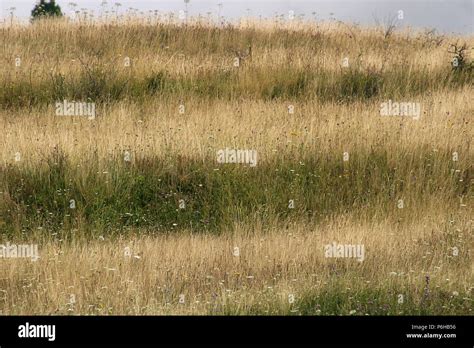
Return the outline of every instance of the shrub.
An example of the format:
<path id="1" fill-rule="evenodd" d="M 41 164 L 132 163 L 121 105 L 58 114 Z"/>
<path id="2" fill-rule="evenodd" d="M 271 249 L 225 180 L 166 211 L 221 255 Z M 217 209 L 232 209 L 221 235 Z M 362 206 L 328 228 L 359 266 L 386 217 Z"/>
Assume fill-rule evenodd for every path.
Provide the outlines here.
<path id="1" fill-rule="evenodd" d="M 33 20 L 35 20 L 44 17 L 62 17 L 63 14 L 62 14 L 60 6 L 55 3 L 55 0 L 50 0 L 49 2 L 45 2 L 45 0 L 40 0 L 40 2 L 36 4 L 34 8 L 31 13 L 32 19 Z"/>

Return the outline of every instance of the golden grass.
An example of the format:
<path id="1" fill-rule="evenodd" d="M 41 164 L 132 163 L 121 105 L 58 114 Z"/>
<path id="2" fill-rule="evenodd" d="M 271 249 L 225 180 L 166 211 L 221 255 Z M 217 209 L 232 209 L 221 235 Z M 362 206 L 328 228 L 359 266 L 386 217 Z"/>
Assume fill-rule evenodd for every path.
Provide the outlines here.
<path id="1" fill-rule="evenodd" d="M 440 292 L 449 295 L 439 308 L 431 308 L 432 313 L 446 313 L 452 310 L 449 298 L 459 299 L 466 309 L 472 304 L 473 267 L 469 255 L 472 246 L 472 222 L 459 216 L 446 225 L 445 217 L 432 210 L 420 216 L 418 223 L 399 230 L 385 221 L 361 224 L 342 216 L 317 229 L 293 222 L 284 228 L 275 226 L 264 229 L 260 226 L 238 226 L 220 236 L 198 235 L 187 233 L 129 237 L 120 240 L 100 239 L 83 241 L 80 237 L 72 243 L 52 240 L 41 246 L 40 261 L 2 260 L 0 309 L 3 314 L 213 314 L 244 314 L 253 312 L 263 314 L 284 314 L 319 313 L 316 308 L 302 308 L 305 299 L 321 297 L 321 302 L 330 301 L 324 291 L 344 292 L 353 296 L 354 300 L 328 310 L 324 314 L 347 314 L 357 306 L 356 300 L 364 304 L 364 293 L 373 289 L 380 289 L 379 300 L 390 308 L 390 314 L 409 314 L 429 308 L 432 304 L 423 302 L 425 277 L 430 275 L 429 296 L 437 297 Z M 354 259 L 339 260 L 324 258 L 324 245 L 333 243 L 365 244 L 365 260 L 360 263 Z M 397 303 L 399 293 L 415 306 L 411 308 Z M 454 257 L 451 250 L 455 246 L 459 248 L 459 255 Z M 375 314 L 376 308 L 356 314 Z M 239 247 L 240 256 L 234 256 L 234 247 Z M 294 295 L 295 303 L 289 303 L 288 295 Z M 75 304 L 70 303 L 71 295 L 75 296 Z M 184 295 L 184 303 L 179 303 L 180 295 Z M 125 254 L 126 247 L 130 248 L 130 256 Z"/>
<path id="2" fill-rule="evenodd" d="M 214 161 L 216 150 L 227 147 L 258 149 L 259 161 L 264 162 L 283 156 L 296 159 L 305 153 L 320 152 L 334 152 L 342 157 L 342 153 L 377 147 L 384 148 L 396 162 L 399 155 L 414 149 L 428 146 L 438 152 L 458 152 L 460 164 L 468 164 L 473 159 L 473 150 L 469 143 L 474 134 L 471 117 L 474 108 L 470 104 L 473 90 L 467 87 L 459 91 L 438 93 L 413 99 L 421 104 L 422 114 L 419 120 L 400 117 L 381 117 L 379 113 L 381 100 L 369 103 L 355 102 L 348 105 L 325 103 L 283 101 L 279 102 L 245 101 L 232 103 L 224 102 L 204 102 L 192 99 L 185 103 L 186 113 L 182 116 L 178 111 L 179 103 L 167 102 L 159 99 L 144 106 L 122 102 L 97 111 L 97 119 L 93 122 L 84 117 L 70 117 L 56 116 L 54 108 L 38 111 L 20 111 L 0 112 L 0 127 L 4 130 L 0 145 L 3 150 L 0 154 L 0 162 L 13 163 L 17 152 L 22 154 L 22 163 L 38 163 L 55 147 L 60 147 L 69 157 L 79 161 L 96 151 L 101 159 L 106 159 L 112 154 L 130 150 L 138 156 L 173 156 L 178 154 L 191 158 Z M 288 114 L 288 105 L 293 105 L 296 111 L 293 115 Z M 302 154 L 299 150 L 302 145 L 305 150 Z"/>
<path id="3" fill-rule="evenodd" d="M 119 71 L 127 73 L 122 61 L 126 57 L 131 57 L 134 74 L 139 76 L 149 71 L 165 68 L 172 73 L 194 74 L 200 71 L 232 68 L 235 51 L 246 49 L 249 42 L 254 42 L 252 68 L 291 65 L 295 68 L 320 69 L 340 72 L 342 59 L 348 57 L 351 64 L 359 63 L 361 68 L 371 67 L 377 69 L 384 65 L 409 64 L 413 70 L 423 69 L 430 70 L 448 65 L 452 57 L 448 51 L 450 44 L 459 41 L 459 37 L 448 35 L 433 37 L 425 33 L 408 30 L 397 32 L 388 40 L 384 40 L 380 29 L 350 26 L 340 22 L 307 23 L 299 21 L 281 24 L 274 21 L 261 21 L 219 29 L 202 21 L 183 26 L 176 23 L 156 22 L 152 24 L 130 18 L 114 25 L 109 22 L 73 23 L 65 21 L 43 21 L 32 27 L 17 25 L 4 27 L 5 51 L 9 53 L 2 56 L 4 63 L 0 72 L 10 72 L 14 64 L 14 57 L 21 57 L 23 67 L 32 66 L 36 73 L 47 73 L 49 69 L 71 74 L 81 69 L 81 62 L 99 61 L 104 64 L 114 64 Z M 471 47 L 474 42 L 472 36 L 466 36 L 461 39 Z M 43 45 L 44 40 L 53 40 L 57 45 Z M 158 32 L 165 32 L 161 41 L 154 37 Z M 135 41 L 136 35 L 142 35 L 144 39 Z"/>
<path id="4" fill-rule="evenodd" d="M 173 77 L 187 77 L 196 85 L 202 77 L 233 70 L 234 51 L 253 43 L 253 57 L 239 68 L 239 86 L 252 93 L 227 99 L 212 95 L 173 93 L 136 99 L 130 96 L 107 103 L 97 103 L 97 119 L 55 116 L 54 104 L 60 100 L 0 109 L 0 170 L 18 165 L 20 174 L 44 166 L 49 155 L 59 148 L 76 168 L 89 168 L 83 163 L 95 159 L 103 166 L 108 160 L 120 158 L 124 151 L 131 151 L 134 159 L 161 158 L 173 167 L 180 159 L 214 164 L 216 151 L 227 147 L 257 149 L 259 166 L 280 161 L 297 167 L 314 154 L 342 159 L 343 154 L 385 154 L 388 168 L 417 177 L 404 186 L 405 209 L 391 209 L 381 208 L 385 201 L 369 202 L 378 207 L 365 215 L 364 208 L 347 206 L 344 214 L 336 212 L 311 225 L 301 216 L 283 218 L 271 215 L 275 222 L 261 221 L 257 211 L 244 222 L 237 220 L 217 235 L 186 230 L 159 232 L 152 226 L 111 237 L 101 230 L 88 234 L 84 225 L 53 235 L 44 227 L 26 231 L 20 223 L 14 226 L 16 243 L 40 243 L 40 261 L 0 259 L 0 314 L 348 314 L 355 309 L 357 314 L 471 314 L 473 301 L 472 224 L 469 189 L 456 191 L 451 177 L 442 176 L 458 167 L 464 187 L 472 183 L 473 86 L 469 84 L 435 90 L 436 81 L 397 101 L 420 102 L 422 112 L 420 120 L 403 117 L 380 117 L 380 104 L 392 97 L 383 94 L 340 102 L 319 98 L 285 97 L 270 99 L 256 97 L 272 80 L 272 73 L 288 68 L 290 78 L 295 71 L 324 72 L 333 79 L 345 74 L 340 61 L 346 56 L 356 71 L 383 73 L 398 70 L 411 74 L 449 69 L 449 43 L 460 38 L 446 36 L 438 42 L 424 33 L 400 32 L 387 39 L 375 28 L 350 27 L 341 23 L 318 23 L 244 22 L 234 28 L 217 28 L 203 21 L 188 26 L 130 19 L 124 23 L 69 23 L 62 21 L 44 21 L 32 26 L 1 27 L 0 75 L 7 85 L 20 88 L 11 94 L 18 97 L 28 85 L 37 95 L 56 73 L 84 84 L 79 75 L 93 67 L 103 72 L 114 71 L 115 79 L 142 78 L 161 70 Z M 324 245 L 332 242 L 365 245 L 365 261 L 327 259 L 324 255 Z M 10 187 L 10 177 L 0 186 L 0 210 L 12 202 L 15 208 L 25 203 L 13 199 L 16 187 Z M 429 153 L 449 160 L 434 163 L 435 169 L 422 167 Z M 433 178 L 439 186 L 435 193 L 425 194 L 423 185 Z M 125 56 L 132 58 L 132 68 L 125 69 L 122 62 Z M 21 57 L 22 67 L 14 68 L 14 58 Z M 454 151 L 460 155 L 456 164 L 449 159 Z M 183 116 L 177 111 L 180 102 L 187 108 Z M 288 114 L 288 105 L 295 106 L 295 114 Z M 89 173 L 77 171 L 81 181 Z M 404 295 L 405 303 L 396 303 L 399 295 Z M 21 162 L 15 162 L 15 153 L 21 153 Z M 233 256 L 234 247 L 239 247 L 240 256 Z M 473 36 L 462 39 L 473 45 Z M 84 182 L 84 191 L 95 189 Z M 459 255 L 453 256 L 452 248 L 459 248 Z M 296 301 L 290 304 L 288 295 L 294 295 Z M 260 69 L 261 75 L 255 77 L 252 71 Z M 123 255 L 128 246 L 133 255 Z M 0 216 L 0 229 L 6 224 Z"/>

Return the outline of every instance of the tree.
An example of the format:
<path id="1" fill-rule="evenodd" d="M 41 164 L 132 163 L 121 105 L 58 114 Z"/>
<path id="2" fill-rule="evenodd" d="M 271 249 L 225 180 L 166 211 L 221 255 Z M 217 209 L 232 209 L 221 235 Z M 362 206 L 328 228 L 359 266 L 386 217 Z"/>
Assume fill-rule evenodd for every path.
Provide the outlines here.
<path id="1" fill-rule="evenodd" d="M 60 6 L 55 3 L 55 0 L 49 0 L 49 3 L 44 0 L 40 0 L 40 2 L 36 4 L 34 8 L 31 13 L 32 19 L 33 20 L 45 17 L 62 17 L 63 15 Z"/>

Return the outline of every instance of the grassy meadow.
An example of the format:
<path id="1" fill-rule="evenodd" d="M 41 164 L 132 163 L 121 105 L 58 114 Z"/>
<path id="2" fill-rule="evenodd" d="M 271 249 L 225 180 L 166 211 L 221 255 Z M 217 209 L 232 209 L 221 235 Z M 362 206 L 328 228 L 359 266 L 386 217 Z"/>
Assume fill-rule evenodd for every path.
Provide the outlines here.
<path id="1" fill-rule="evenodd" d="M 301 21 L 243 21 L 238 25 L 217 25 L 196 19 L 185 25 L 152 17 L 94 21 L 42 20 L 31 25 L 5 24 L 0 29 L 0 243 L 39 244 L 39 260 L 0 257 L 0 315 L 43 314 L 99 315 L 122 314 L 234 315 L 472 315 L 474 282 L 472 211 L 474 84 L 473 54 L 474 36 L 460 37 L 410 30 L 390 32 L 336 22 L 309 23 Z M 256 150 L 257 165 L 217 162 L 216 153 L 224 148 Z M 381 104 L 389 101 L 420 104 L 420 117 L 381 116 Z M 95 118 L 57 115 L 57 102 L 95 103 Z M 364 259 L 326 257 L 326 244 L 364 245 Z M 468 48 L 463 65 L 453 68 L 451 46 L 466 43 Z"/>

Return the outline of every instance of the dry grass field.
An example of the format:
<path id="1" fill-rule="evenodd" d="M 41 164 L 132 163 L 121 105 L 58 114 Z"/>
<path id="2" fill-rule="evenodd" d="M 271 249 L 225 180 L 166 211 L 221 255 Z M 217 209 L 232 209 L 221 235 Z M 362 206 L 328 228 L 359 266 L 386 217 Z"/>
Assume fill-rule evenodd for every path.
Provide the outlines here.
<path id="1" fill-rule="evenodd" d="M 186 25 L 149 18 L 132 18 L 103 22 L 43 20 L 32 25 L 0 26 L 0 244 L 38 244 L 40 258 L 0 257 L 0 314 L 35 314 L 108 315 L 112 314 L 285 315 L 472 315 L 474 281 L 472 205 L 473 161 L 474 72 L 472 65 L 474 37 L 440 36 L 432 32 L 398 31 L 386 34 L 381 28 L 366 28 L 334 22 L 324 23 L 254 21 L 218 26 L 195 20 Z M 220 163 L 217 153 L 227 148 L 256 151 L 255 163 Z M 65 102 L 94 104 L 95 115 L 58 115 L 58 105 Z M 388 101 L 420 106 L 419 114 L 382 115 L 382 105 Z M 327 246 L 334 243 L 362 248 L 363 254 L 329 258 Z M 452 45 L 467 45 L 463 64 L 453 68 Z"/>

